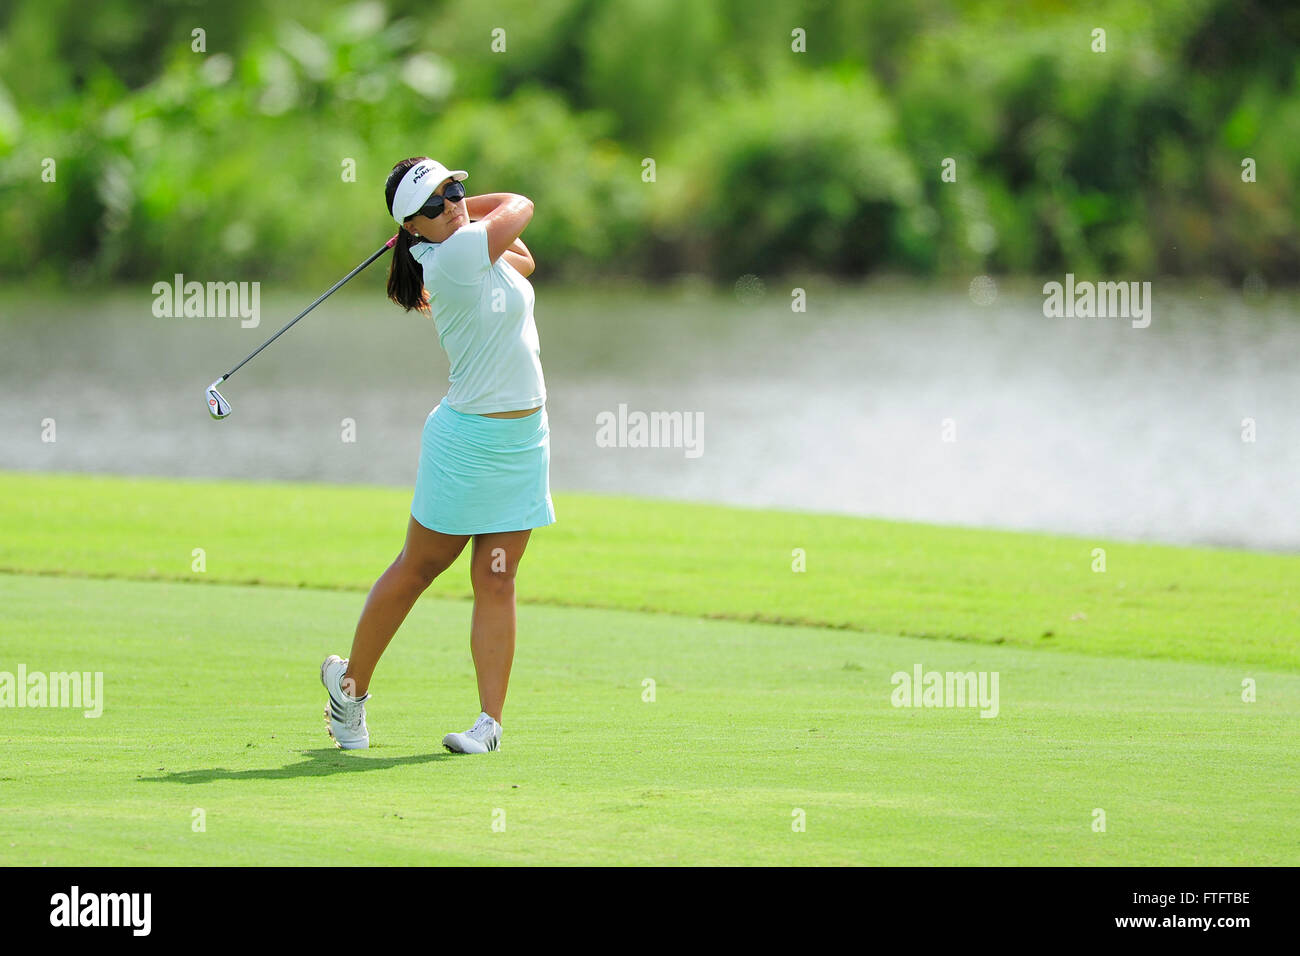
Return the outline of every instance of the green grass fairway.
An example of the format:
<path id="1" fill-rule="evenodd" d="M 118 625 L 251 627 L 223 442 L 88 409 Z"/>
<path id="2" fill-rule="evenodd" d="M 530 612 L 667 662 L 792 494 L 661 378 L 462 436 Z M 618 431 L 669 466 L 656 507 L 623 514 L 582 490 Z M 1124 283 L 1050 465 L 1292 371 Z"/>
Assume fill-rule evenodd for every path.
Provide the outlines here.
<path id="1" fill-rule="evenodd" d="M 1140 544 L 604 496 L 557 494 L 557 524 L 533 535 L 521 574 L 522 601 L 800 624 L 1101 654 L 1277 668 L 1300 673 L 1300 556 Z M 367 590 L 401 548 L 410 504 L 410 490 L 278 483 L 196 482 L 0 473 L 0 571 Z M 469 597 L 468 573 L 455 570 L 434 586 L 439 595 Z M 806 572 L 791 572 L 794 549 L 805 552 Z M 195 548 L 204 549 L 206 571 L 192 571 Z M 1106 572 L 1093 571 L 1096 548 L 1105 549 Z"/>
<path id="2" fill-rule="evenodd" d="M 103 671 L 104 715 L 54 708 L 0 709 L 0 864 L 271 864 L 863 864 L 1294 865 L 1300 861 L 1295 557 L 1133 545 L 588 496 L 558 496 L 559 525 L 536 533 L 520 574 L 520 637 L 500 754 L 457 758 L 441 751 L 440 737 L 476 716 L 463 563 L 433 584 L 389 649 L 372 685 L 369 752 L 333 751 L 324 729 L 318 664 L 327 652 L 346 653 L 365 589 L 399 547 L 406 493 L 380 489 L 147 481 L 7 474 L 0 489 L 0 671 Z M 998 672 L 1000 712 L 892 707 L 890 675 L 925 670 Z M 1107 573 L 1090 572 L 1091 547 L 1107 548 Z M 808 572 L 790 573 L 790 549 L 807 549 Z M 194 547 L 206 549 L 207 571 L 190 570 Z M 1255 681 L 1257 701 L 1242 702 L 1244 679 Z M 655 702 L 643 702 L 644 679 L 655 680 Z M 796 809 L 806 814 L 806 833 L 791 828 Z M 1094 832 L 1094 811 L 1105 811 L 1106 832 Z"/>

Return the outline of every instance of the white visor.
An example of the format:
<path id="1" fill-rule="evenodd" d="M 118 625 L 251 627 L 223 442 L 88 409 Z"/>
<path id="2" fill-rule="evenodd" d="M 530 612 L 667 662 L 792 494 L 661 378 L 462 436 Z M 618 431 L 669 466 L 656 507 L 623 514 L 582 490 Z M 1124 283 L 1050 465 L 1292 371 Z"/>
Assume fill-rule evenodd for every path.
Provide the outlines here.
<path id="1" fill-rule="evenodd" d="M 449 171 L 441 164 L 433 160 L 425 159 L 410 168 L 404 175 L 395 193 L 392 208 L 392 216 L 400 226 L 407 217 L 415 213 L 424 206 L 440 185 L 447 179 L 465 180 L 469 174 L 463 170 Z"/>

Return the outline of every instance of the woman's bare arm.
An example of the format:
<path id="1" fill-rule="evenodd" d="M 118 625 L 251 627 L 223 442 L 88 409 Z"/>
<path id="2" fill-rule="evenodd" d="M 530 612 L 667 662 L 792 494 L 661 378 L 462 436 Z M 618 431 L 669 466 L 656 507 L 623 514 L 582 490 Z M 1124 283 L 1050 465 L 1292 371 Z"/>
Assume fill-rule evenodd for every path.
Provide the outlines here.
<path id="1" fill-rule="evenodd" d="M 475 221 L 480 220 L 514 195 L 507 193 L 495 193 L 472 196 L 466 196 L 463 201 L 470 220 Z"/>
<path id="2" fill-rule="evenodd" d="M 503 254 L 504 258 L 524 277 L 530 276 L 535 269 L 535 261 L 521 238 L 516 238 L 513 244 Z"/>
<path id="3" fill-rule="evenodd" d="M 487 226 L 489 260 L 494 263 L 513 244 L 530 221 L 533 214 L 533 202 L 520 194 L 499 193 L 469 197 L 464 200 L 467 214 L 471 220 L 482 220 Z"/>

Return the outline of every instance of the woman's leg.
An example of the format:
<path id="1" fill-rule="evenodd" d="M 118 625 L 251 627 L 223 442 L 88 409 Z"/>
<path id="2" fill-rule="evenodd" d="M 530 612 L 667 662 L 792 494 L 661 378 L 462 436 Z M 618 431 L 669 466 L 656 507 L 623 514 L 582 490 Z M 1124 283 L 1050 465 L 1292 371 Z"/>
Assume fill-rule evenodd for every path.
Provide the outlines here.
<path id="1" fill-rule="evenodd" d="M 454 563 L 469 539 L 468 535 L 448 535 L 425 528 L 410 517 L 405 545 L 400 555 L 372 587 L 356 629 L 348 666 L 342 685 L 346 692 L 356 697 L 364 696 L 380 657 L 417 599 L 435 578 Z"/>
<path id="2" fill-rule="evenodd" d="M 471 649 L 476 671 L 481 710 L 500 722 L 515 649 L 516 626 L 514 581 L 518 565 L 524 553 L 531 531 L 524 531 L 475 535 L 471 561 L 471 579 L 475 597 L 471 629 Z"/>

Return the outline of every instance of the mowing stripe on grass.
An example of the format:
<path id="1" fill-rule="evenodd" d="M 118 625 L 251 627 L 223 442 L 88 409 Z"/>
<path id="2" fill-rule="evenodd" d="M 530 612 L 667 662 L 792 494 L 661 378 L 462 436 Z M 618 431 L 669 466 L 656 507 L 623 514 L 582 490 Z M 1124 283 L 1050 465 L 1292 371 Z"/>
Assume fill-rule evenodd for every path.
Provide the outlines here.
<path id="1" fill-rule="evenodd" d="M 346 651 L 361 594 L 262 587 L 194 588 L 170 582 L 101 581 L 0 575 L 0 670 L 104 671 L 104 715 L 90 720 L 74 709 L 0 709 L 0 864 L 55 865 L 585 864 L 1295 865 L 1300 764 L 1294 744 L 1300 708 L 1300 676 L 1234 667 L 1112 658 L 819 629 L 544 606 L 523 606 L 501 752 L 480 758 L 446 756 L 438 745 L 444 732 L 469 726 L 477 711 L 465 602 L 428 599 L 418 604 L 377 670 L 368 711 L 373 749 L 345 755 L 327 745 L 317 668 L 325 653 Z M 926 670 L 999 672 L 1000 712 L 990 720 L 970 708 L 894 708 L 893 673 Z M 1257 702 L 1242 702 L 1242 676 L 1257 680 Z M 654 702 L 645 701 L 645 679 L 655 680 Z"/>
<path id="2" fill-rule="evenodd" d="M 1300 556 L 1177 547 L 593 495 L 558 494 L 558 524 L 535 532 L 518 578 L 520 601 L 807 625 L 1124 656 L 1195 660 L 1300 671 Z M 0 571 L 365 590 L 401 549 L 410 494 L 404 489 L 280 483 L 212 482 L 0 472 Z M 463 563 L 436 581 L 431 593 L 462 599 L 471 594 Z M 1104 548 L 1106 571 L 1094 572 L 1093 548 Z M 796 548 L 806 554 L 806 572 L 792 571 Z M 202 549 L 206 571 L 193 571 L 195 549 Z"/>

